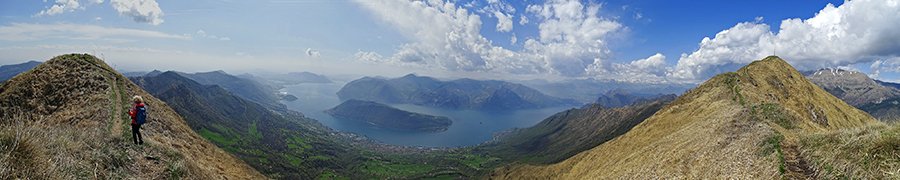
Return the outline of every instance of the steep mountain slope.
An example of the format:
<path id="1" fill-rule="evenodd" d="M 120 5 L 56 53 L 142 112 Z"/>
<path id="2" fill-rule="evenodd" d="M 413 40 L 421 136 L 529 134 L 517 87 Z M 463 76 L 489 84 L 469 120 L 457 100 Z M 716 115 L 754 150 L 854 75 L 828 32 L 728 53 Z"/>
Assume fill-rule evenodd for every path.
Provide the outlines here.
<path id="1" fill-rule="evenodd" d="M 443 116 L 435 116 L 401 110 L 387 105 L 371 101 L 356 100 L 350 99 L 324 112 L 333 116 L 361 121 L 380 127 L 391 129 L 413 131 L 436 132 L 446 131 L 452 123 L 452 120 Z"/>
<path id="2" fill-rule="evenodd" d="M 287 110 L 285 105 L 281 104 L 277 95 L 275 89 L 257 82 L 253 80 L 241 78 L 228 74 L 223 71 L 210 71 L 212 72 L 192 73 L 194 74 L 181 73 L 181 75 L 188 78 L 205 85 L 217 85 L 232 93 L 241 97 L 258 103 L 268 108 L 279 111 L 283 111 Z"/>
<path id="3" fill-rule="evenodd" d="M 481 81 L 470 79 L 461 79 L 445 82 L 432 78 L 410 74 L 403 77 L 392 79 L 366 77 L 352 81 L 340 89 L 337 94 L 342 101 L 350 99 L 373 101 L 388 104 L 401 104 L 406 103 L 425 106 L 466 109 L 493 110 L 503 110 L 548 107 L 566 105 L 574 105 L 576 101 L 569 99 L 561 99 L 549 96 L 522 85 L 499 81 Z"/>
<path id="4" fill-rule="evenodd" d="M 70 54 L 55 57 L 29 71 L 11 79 L 0 87 L 0 149 L 0 179 L 32 178 L 37 179 L 168 179 L 178 178 L 199 179 L 262 179 L 266 178 L 242 161 L 221 150 L 190 129 L 183 119 L 163 102 L 150 95 L 97 58 L 86 54 Z M 128 116 L 124 114 L 132 104 L 129 98 L 133 95 L 142 95 L 148 106 L 148 123 L 143 126 L 144 145 L 132 145 Z"/>
<path id="5" fill-rule="evenodd" d="M 717 75 L 698 87 L 683 95 L 625 134 L 592 149 L 581 153 L 559 163 L 545 166 L 523 165 L 514 165 L 496 169 L 490 175 L 490 179 L 609 179 L 613 178 L 634 179 L 697 179 L 701 178 L 722 179 L 774 179 L 780 177 L 801 179 L 827 176 L 826 172 L 850 172 L 846 169 L 830 169 L 826 167 L 849 167 L 842 164 L 832 164 L 835 158 L 827 152 L 838 150 L 824 148 L 820 145 L 812 146 L 813 142 L 829 145 L 841 140 L 819 142 L 822 133 L 833 133 L 856 128 L 864 128 L 883 125 L 861 110 L 856 109 L 806 80 L 800 73 L 780 58 L 772 56 L 753 62 L 737 71 Z M 888 150 L 878 153 L 882 155 L 895 155 L 895 150 L 888 148 L 878 148 Z M 823 154 L 829 156 L 808 156 L 812 154 Z M 876 168 L 870 172 L 881 172 Z"/>
<path id="6" fill-rule="evenodd" d="M 625 133 L 633 127 L 652 115 L 672 100 L 667 101 L 658 101 L 636 106 L 612 108 L 605 108 L 597 103 L 581 109 L 573 109 L 558 113 L 531 127 L 514 130 L 500 137 L 498 143 L 485 146 L 490 155 L 507 159 L 537 158 L 539 163 L 555 163 L 566 159 L 576 154 L 594 147 Z"/>
<path id="7" fill-rule="evenodd" d="M 313 120 L 298 116 L 272 111 L 254 102 L 239 97 L 216 85 L 203 85 L 174 72 L 170 71 L 151 77 L 131 77 L 133 82 L 167 103 L 186 120 L 192 129 L 211 141 L 217 146 L 239 157 L 261 172 L 273 178 L 296 179 L 313 179 L 324 173 L 335 173 L 356 178 L 365 178 L 365 176 L 355 177 L 345 166 L 356 163 L 353 157 L 359 156 L 354 147 L 329 135 L 337 133 Z"/>
<path id="8" fill-rule="evenodd" d="M 599 104 L 605 107 L 622 107 L 628 105 L 634 101 L 640 98 L 640 97 L 633 95 L 627 91 L 623 89 L 616 89 L 608 92 L 598 97 L 595 103 Z"/>
<path id="9" fill-rule="evenodd" d="M 880 84 L 870 78 L 866 74 L 856 71 L 834 70 L 827 69 L 818 71 L 806 77 L 811 82 L 817 85 L 838 98 L 843 100 L 852 106 L 857 107 L 870 103 L 876 103 L 888 98 L 896 97 L 900 96 L 900 90 Z"/>
<path id="10" fill-rule="evenodd" d="M 877 119 L 884 122 L 900 121 L 900 106 L 896 102 L 900 101 L 900 90 L 898 90 L 896 84 L 874 80 L 862 73 L 854 71 L 834 70 L 827 69 L 809 73 L 806 77 L 813 83 L 824 89 L 833 95 L 858 108 L 868 113 Z"/>
<path id="11" fill-rule="evenodd" d="M 24 63 L 0 66 L 0 83 L 1 83 L 17 75 L 28 71 L 37 66 L 41 64 L 41 62 L 35 61 L 30 61 Z"/>
<path id="12" fill-rule="evenodd" d="M 877 119 L 884 122 L 896 122 L 900 121 L 900 96 L 897 96 L 885 99 L 880 99 L 880 102 L 876 102 L 864 104 L 859 106 L 858 108 L 868 113 Z"/>

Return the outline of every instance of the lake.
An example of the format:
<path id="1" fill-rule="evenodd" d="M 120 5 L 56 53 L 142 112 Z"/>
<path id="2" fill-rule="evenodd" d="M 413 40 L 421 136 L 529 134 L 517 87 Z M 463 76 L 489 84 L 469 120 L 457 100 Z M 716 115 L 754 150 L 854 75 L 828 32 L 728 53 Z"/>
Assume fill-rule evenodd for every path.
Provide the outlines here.
<path id="1" fill-rule="evenodd" d="M 558 107 L 508 111 L 492 112 L 473 110 L 440 108 L 402 104 L 391 104 L 396 108 L 408 111 L 451 118 L 453 122 L 447 131 L 434 133 L 410 131 L 403 131 L 379 128 L 364 122 L 330 116 L 323 111 L 341 103 L 335 93 L 347 82 L 337 82 L 333 83 L 308 83 L 286 86 L 280 91 L 295 95 L 299 99 L 295 101 L 280 101 L 290 109 L 301 112 L 308 117 L 314 119 L 335 130 L 358 133 L 388 144 L 399 145 L 434 147 L 455 147 L 476 145 L 491 140 L 494 132 L 517 127 L 521 128 L 533 126 L 549 116 L 574 107 Z"/>

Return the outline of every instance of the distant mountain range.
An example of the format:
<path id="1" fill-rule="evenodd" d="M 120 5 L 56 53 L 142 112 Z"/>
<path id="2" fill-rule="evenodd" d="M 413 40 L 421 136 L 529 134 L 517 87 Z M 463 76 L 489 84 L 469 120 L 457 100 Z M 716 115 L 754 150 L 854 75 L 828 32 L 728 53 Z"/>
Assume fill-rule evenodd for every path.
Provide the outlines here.
<path id="1" fill-rule="evenodd" d="M 235 76 L 220 70 L 218 71 L 191 73 L 173 71 L 185 77 L 205 85 L 218 85 L 230 92 L 241 97 L 258 103 L 266 107 L 274 110 L 283 111 L 287 110 L 286 106 L 280 103 L 279 100 L 286 99 L 286 100 L 297 99 L 294 95 L 280 94 L 271 86 L 261 83 L 262 80 L 248 74 L 242 75 L 243 77 Z M 159 75 L 165 72 L 154 70 L 149 72 L 131 72 L 123 74 L 128 77 L 151 77 Z"/>
<path id="2" fill-rule="evenodd" d="M 286 106 L 280 103 L 276 90 L 269 86 L 265 85 L 253 80 L 241 78 L 226 73 L 220 70 L 221 71 L 202 72 L 189 74 L 187 73 L 179 73 L 183 76 L 191 79 L 199 83 L 207 85 L 216 85 L 220 86 L 226 90 L 233 93 L 238 96 L 258 103 L 268 108 L 279 111 L 283 111 L 287 110 Z"/>
<path id="3" fill-rule="evenodd" d="M 331 109 L 325 110 L 326 113 L 336 117 L 351 119 L 366 122 L 376 126 L 390 129 L 412 131 L 437 132 L 446 131 L 452 123 L 452 119 L 442 116 L 435 116 L 424 114 L 405 111 L 386 105 L 371 101 L 367 101 L 351 99 L 344 102 Z"/>
<path id="4" fill-rule="evenodd" d="M 885 82 L 873 80 L 863 73 L 855 71 L 851 71 L 828 69 L 811 72 L 806 76 L 809 81 L 817 85 L 833 95 L 853 106 L 867 112 L 877 119 L 885 122 L 900 121 L 900 106 L 896 102 L 900 101 L 900 90 L 898 90 L 899 84 Z"/>
<path id="5" fill-rule="evenodd" d="M 576 101 L 569 99 L 562 99 L 546 95 L 538 91 L 520 84 L 511 83 L 500 81 L 482 81 L 470 79 L 461 79 L 450 81 L 440 81 L 434 78 L 410 74 L 399 78 L 389 79 L 373 77 L 366 77 L 349 82 L 336 93 L 342 101 L 353 99 L 372 101 L 388 104 L 411 104 L 424 106 L 461 109 L 492 110 L 506 110 L 575 105 Z"/>
<path id="6" fill-rule="evenodd" d="M 290 72 L 286 74 L 282 74 L 269 76 L 265 78 L 272 81 L 277 81 L 286 85 L 290 85 L 304 83 L 331 83 L 332 81 L 326 76 L 303 71 L 305 72 Z"/>
<path id="7" fill-rule="evenodd" d="M 698 85 L 698 84 L 659 83 L 623 82 L 612 80 L 582 79 L 557 82 L 549 82 L 542 80 L 521 81 L 520 83 L 529 87 L 533 88 L 551 96 L 569 99 L 573 99 L 583 104 L 590 104 L 595 102 L 598 97 L 604 95 L 605 92 L 616 91 L 619 89 L 625 90 L 636 96 L 643 97 L 652 96 L 658 94 L 682 94 Z"/>
<path id="8" fill-rule="evenodd" d="M 37 66 L 41 64 L 43 62 L 33 61 L 29 61 L 27 62 L 18 64 L 6 65 L 0 66 L 0 83 L 1 83 L 17 75 L 28 71 Z"/>

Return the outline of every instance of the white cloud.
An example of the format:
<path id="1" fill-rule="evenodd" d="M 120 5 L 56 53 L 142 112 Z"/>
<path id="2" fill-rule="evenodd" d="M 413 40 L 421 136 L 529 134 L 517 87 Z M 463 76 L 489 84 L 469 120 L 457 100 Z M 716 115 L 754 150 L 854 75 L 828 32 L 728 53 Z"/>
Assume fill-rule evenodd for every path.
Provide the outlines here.
<path id="1" fill-rule="evenodd" d="M 316 58 L 321 57 L 320 53 L 318 51 L 314 51 L 310 48 L 309 47 L 306 51 L 306 53 L 309 57 L 313 57 Z"/>
<path id="2" fill-rule="evenodd" d="M 512 30 L 513 28 L 512 15 L 510 14 L 505 14 L 501 12 L 495 10 L 494 14 L 498 19 L 498 23 L 496 26 L 497 31 L 502 32 L 508 32 Z"/>
<path id="3" fill-rule="evenodd" d="M 666 64 L 664 55 L 658 53 L 646 59 L 641 59 L 630 63 L 630 69 L 634 71 L 641 72 L 645 72 L 648 74 L 652 74 L 661 77 L 665 75 L 668 72 L 667 69 L 670 69 Z"/>
<path id="4" fill-rule="evenodd" d="M 658 53 L 645 59 L 636 60 L 629 63 L 614 63 L 599 61 L 592 64 L 588 67 L 587 72 L 592 76 L 623 80 L 638 80 L 642 82 L 663 82 L 667 81 L 666 74 L 672 71 L 672 67 L 667 66 L 665 60 L 665 56 Z"/>
<path id="5" fill-rule="evenodd" d="M 880 73 L 900 73 L 900 57 L 895 57 L 891 58 L 882 60 L 876 60 L 870 67 L 870 72 L 867 74 L 872 78 L 879 78 Z"/>
<path id="6" fill-rule="evenodd" d="M 210 35 L 206 33 L 206 32 L 202 30 L 198 30 L 198 32 L 196 32 L 197 35 L 201 37 L 205 37 L 213 39 L 217 39 L 225 41 L 229 41 L 232 40 L 228 37 L 221 37 L 221 38 L 214 35 Z"/>
<path id="7" fill-rule="evenodd" d="M 95 20 L 101 20 L 103 18 L 100 17 L 96 17 Z"/>
<path id="8" fill-rule="evenodd" d="M 519 23 L 520 25 L 524 25 L 528 23 L 529 21 L 529 20 L 526 16 L 522 15 L 524 16 L 520 16 L 520 20 Z"/>
<path id="9" fill-rule="evenodd" d="M 639 12 L 638 12 L 634 14 L 634 19 L 641 19 L 643 16 L 643 14 Z"/>
<path id="10" fill-rule="evenodd" d="M 158 25 L 164 22 L 164 20 L 159 18 L 164 14 L 155 0 L 111 0 L 110 4 L 119 12 L 120 16 L 124 16 L 132 18 L 135 22 L 142 23 L 146 23 L 154 25 Z"/>
<path id="11" fill-rule="evenodd" d="M 56 0 L 54 5 L 32 16 L 39 17 L 43 15 L 54 15 L 63 13 L 67 11 L 72 12 L 77 9 L 85 10 L 85 7 L 77 0 Z M 98 4 L 103 2 L 105 0 L 88 0 L 90 4 Z M 42 2 L 47 2 L 46 0 Z"/>
<path id="12" fill-rule="evenodd" d="M 895 0 L 856 0 L 846 2 L 839 7 L 829 4 L 810 19 L 786 19 L 781 22 L 780 30 L 776 33 L 769 31 L 770 27 L 761 23 L 762 18 L 757 18 L 755 22 L 745 22 L 718 33 L 713 39 L 705 38 L 701 41 L 699 49 L 690 54 L 682 55 L 670 76 L 675 79 L 690 80 L 702 80 L 725 71 L 731 71 L 742 65 L 775 53 L 799 69 L 816 69 L 826 67 L 832 67 L 871 62 L 880 58 L 892 58 L 900 56 L 900 28 L 900 4 Z"/>
<path id="13" fill-rule="evenodd" d="M 507 2 L 499 0 L 489 0 L 488 5 L 478 11 L 495 17 L 498 18 L 498 22 L 495 29 L 499 32 L 510 32 L 513 28 L 512 15 L 516 10 L 512 5 Z"/>
<path id="14" fill-rule="evenodd" d="M 525 41 L 525 48 L 534 52 L 547 63 L 550 68 L 565 76 L 582 76 L 588 66 L 593 64 L 597 67 L 609 67 L 603 65 L 609 63 L 610 52 L 606 44 L 606 38 L 617 31 L 622 30 L 622 25 L 617 22 L 596 16 L 600 8 L 599 4 L 585 6 L 578 1 L 570 0 L 551 0 L 542 5 L 529 5 L 525 11 L 536 14 L 540 21 L 538 24 L 540 39 L 529 39 Z"/>
<path id="15" fill-rule="evenodd" d="M 80 3 L 76 0 L 56 0 L 56 4 L 53 5 L 53 6 L 34 15 L 38 17 L 44 15 L 54 15 L 62 13 L 66 11 L 72 12 L 76 9 L 83 9 L 83 8 Z"/>
<path id="16" fill-rule="evenodd" d="M 63 39 L 85 40 L 100 39 L 103 37 L 134 37 L 157 38 L 186 39 L 192 39 L 188 36 L 174 35 L 156 31 L 119 28 L 112 28 L 93 25 L 71 24 L 38 24 L 12 23 L 11 25 L 5 26 L 0 26 L 0 41 L 29 41 L 56 38 Z"/>
<path id="17" fill-rule="evenodd" d="M 360 50 L 358 50 L 358 52 L 354 55 L 357 60 L 365 62 L 377 63 L 384 62 L 385 60 L 380 54 L 373 52 L 364 52 Z"/>
<path id="18" fill-rule="evenodd" d="M 510 44 L 515 45 L 516 41 L 517 43 L 517 38 L 515 33 L 513 32 L 510 40 Z"/>
<path id="19" fill-rule="evenodd" d="M 414 42 L 402 45 L 393 56 L 385 58 L 374 52 L 357 52 L 356 57 L 361 61 L 441 69 L 453 71 L 480 72 L 499 72 L 515 74 L 545 74 L 578 77 L 586 75 L 589 65 L 596 63 L 609 63 L 610 52 L 606 45 L 606 39 L 617 31 L 623 30 L 621 24 L 611 20 L 597 16 L 601 5 L 592 4 L 586 6 L 575 0 L 552 0 L 540 5 L 531 5 L 525 10 L 538 16 L 540 39 L 527 39 L 524 44 L 525 49 L 518 52 L 491 45 L 491 41 L 483 37 L 479 32 L 482 23 L 479 16 L 451 2 L 394 0 L 359 0 L 358 2 L 375 15 L 395 27 Z"/>

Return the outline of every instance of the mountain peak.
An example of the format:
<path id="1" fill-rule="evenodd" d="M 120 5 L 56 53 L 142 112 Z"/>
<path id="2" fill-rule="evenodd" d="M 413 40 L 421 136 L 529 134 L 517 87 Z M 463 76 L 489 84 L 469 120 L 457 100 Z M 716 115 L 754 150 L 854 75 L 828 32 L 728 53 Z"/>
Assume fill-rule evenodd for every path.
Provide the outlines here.
<path id="1" fill-rule="evenodd" d="M 417 73 L 412 73 L 408 74 L 402 77 L 403 78 L 412 78 L 419 77 L 415 74 Z"/>
<path id="2" fill-rule="evenodd" d="M 664 107 L 626 133 L 596 147 L 578 154 L 562 162 L 547 166 L 525 166 L 497 168 L 491 173 L 494 179 L 663 179 L 696 178 L 725 179 L 729 178 L 748 179 L 774 179 L 780 177 L 809 177 L 814 170 L 807 165 L 803 153 L 807 149 L 801 143 L 801 137 L 816 138 L 811 134 L 835 130 L 844 130 L 879 124 L 873 117 L 849 105 L 810 82 L 788 63 L 776 56 L 770 56 L 745 66 L 736 72 L 728 72 L 715 76 Z M 775 146 L 781 150 L 762 151 L 762 146 Z M 777 157 L 784 157 L 780 162 Z"/>
<path id="3" fill-rule="evenodd" d="M 608 91 L 606 94 L 606 96 L 623 95 L 633 95 L 625 89 L 617 88 L 616 89 Z"/>
<path id="4" fill-rule="evenodd" d="M 804 129 L 818 131 L 860 126 L 875 120 L 866 113 L 854 108 L 811 82 L 784 60 L 776 56 L 769 56 L 762 60 L 755 61 L 735 72 L 721 74 L 709 81 L 719 80 L 732 87 L 733 92 L 739 96 L 741 103 L 756 104 L 777 103 L 794 112 Z"/>

